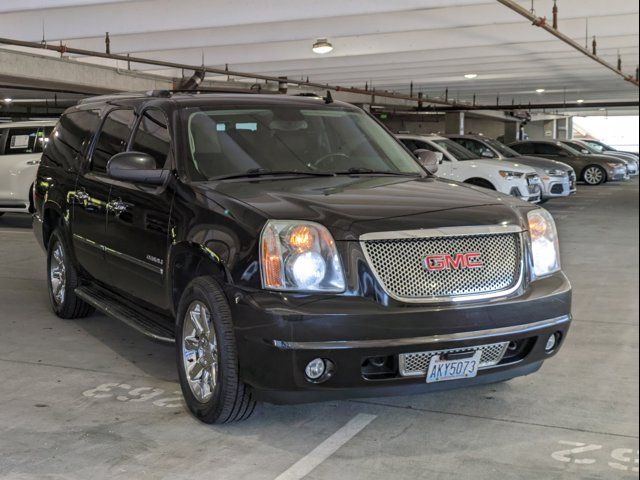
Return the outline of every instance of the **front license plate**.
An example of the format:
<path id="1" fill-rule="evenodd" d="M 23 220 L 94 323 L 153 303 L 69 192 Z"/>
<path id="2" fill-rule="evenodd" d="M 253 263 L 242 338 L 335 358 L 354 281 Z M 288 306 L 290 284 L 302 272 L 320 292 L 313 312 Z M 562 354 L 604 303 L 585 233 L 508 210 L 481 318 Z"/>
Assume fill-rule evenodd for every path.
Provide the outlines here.
<path id="1" fill-rule="evenodd" d="M 428 383 L 465 378 L 471 378 L 476 376 L 482 352 L 480 349 L 471 357 L 460 359 L 449 360 L 441 359 L 440 355 L 434 356 L 430 362 L 426 378 L 426 382 Z"/>

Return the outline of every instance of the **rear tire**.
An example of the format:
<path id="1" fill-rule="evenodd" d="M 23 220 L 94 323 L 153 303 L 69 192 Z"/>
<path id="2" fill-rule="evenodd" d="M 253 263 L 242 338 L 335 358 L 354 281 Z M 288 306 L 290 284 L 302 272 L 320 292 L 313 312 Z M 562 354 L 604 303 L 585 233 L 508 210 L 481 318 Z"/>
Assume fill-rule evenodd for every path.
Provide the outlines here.
<path id="1" fill-rule="evenodd" d="M 606 182 L 607 176 L 605 170 L 601 167 L 597 165 L 590 165 L 584 169 L 582 174 L 582 178 L 585 183 L 589 185 L 599 185 Z"/>
<path id="2" fill-rule="evenodd" d="M 180 384 L 187 406 L 194 415 L 203 422 L 220 424 L 244 420 L 253 414 L 256 404 L 250 389 L 239 377 L 238 356 L 231 312 L 227 300 L 218 283 L 210 277 L 197 277 L 187 286 L 180 300 L 176 325 L 176 352 Z"/>
<path id="3" fill-rule="evenodd" d="M 49 240 L 47 252 L 47 274 L 49 296 L 54 313 L 61 318 L 68 319 L 83 318 L 94 312 L 94 308 L 76 296 L 75 289 L 80 285 L 77 273 L 69 255 L 69 250 L 60 229 L 55 229 Z"/>

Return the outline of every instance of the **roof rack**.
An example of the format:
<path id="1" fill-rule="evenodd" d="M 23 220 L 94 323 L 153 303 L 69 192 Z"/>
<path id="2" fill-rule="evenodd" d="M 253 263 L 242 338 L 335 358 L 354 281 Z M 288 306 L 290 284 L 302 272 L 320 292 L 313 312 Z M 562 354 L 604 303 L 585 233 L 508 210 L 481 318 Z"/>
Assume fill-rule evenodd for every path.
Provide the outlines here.
<path id="1" fill-rule="evenodd" d="M 223 93 L 246 94 L 256 94 L 261 93 L 266 94 L 273 93 L 277 94 L 279 92 L 269 91 L 263 91 L 259 88 L 253 88 L 253 85 L 251 89 L 229 88 L 207 88 L 195 90 L 189 89 L 163 89 L 151 90 L 144 92 L 127 92 L 108 94 L 84 98 L 78 101 L 79 105 L 98 102 L 105 102 L 133 98 L 155 97 L 156 98 L 169 98 L 174 94 L 182 93 L 183 94 L 192 94 L 194 95 L 210 93 Z"/>

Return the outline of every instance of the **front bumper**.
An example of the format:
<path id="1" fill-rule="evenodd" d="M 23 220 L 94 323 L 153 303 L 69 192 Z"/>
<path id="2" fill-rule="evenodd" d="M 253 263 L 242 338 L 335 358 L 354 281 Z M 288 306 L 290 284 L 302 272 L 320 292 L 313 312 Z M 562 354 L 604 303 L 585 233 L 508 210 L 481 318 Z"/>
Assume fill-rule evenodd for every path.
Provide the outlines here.
<path id="1" fill-rule="evenodd" d="M 612 168 L 610 167 L 607 169 L 608 181 L 619 181 L 624 180 L 629 178 L 627 171 L 627 167 L 623 165 Z"/>
<path id="2" fill-rule="evenodd" d="M 565 197 L 576 191 L 575 182 L 572 183 L 570 176 L 548 176 L 542 177 L 543 187 L 542 198 L 546 199 L 549 198 Z"/>
<path id="3" fill-rule="evenodd" d="M 232 307 L 239 353 L 240 373 L 243 380 L 253 388 L 258 398 L 278 403 L 292 403 L 367 396 L 397 395 L 446 389 L 499 381 L 533 372 L 539 368 L 543 361 L 558 352 L 570 326 L 571 288 L 565 276 L 559 273 L 529 285 L 521 296 L 470 305 L 414 305 L 400 304 L 385 306 L 366 298 L 333 296 L 294 298 L 267 292 L 226 292 L 233 298 Z M 473 347 L 498 342 L 515 342 L 521 349 L 516 356 L 506 357 L 497 365 L 480 370 L 476 378 L 427 384 L 424 376 L 402 377 L 398 368 L 398 354 Z M 328 359 L 335 366 L 332 376 L 323 383 L 312 383 L 304 376 L 304 367 L 314 358 Z M 389 368 L 381 375 L 371 375 L 366 365 L 371 357 L 385 357 Z M 549 335 L 559 333 L 560 342 L 554 352 L 546 353 L 544 347 Z"/>

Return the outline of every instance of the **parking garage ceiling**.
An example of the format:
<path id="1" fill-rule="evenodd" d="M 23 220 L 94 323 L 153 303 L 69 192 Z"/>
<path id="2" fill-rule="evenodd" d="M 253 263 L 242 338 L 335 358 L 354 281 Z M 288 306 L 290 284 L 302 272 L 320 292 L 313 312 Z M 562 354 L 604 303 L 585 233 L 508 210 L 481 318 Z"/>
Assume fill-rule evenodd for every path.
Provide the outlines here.
<path id="1" fill-rule="evenodd" d="M 421 91 L 432 97 L 443 97 L 447 89 L 450 100 L 471 101 L 475 94 L 477 103 L 542 103 L 586 101 L 638 101 L 638 88 L 497 2 L 477 0 L 326 0 L 322 2 L 301 2 L 297 0 L 247 0 L 241 4 L 228 0 L 137 1 L 119 0 L 4 0 L 0 5 L 0 30 L 6 38 L 48 43 L 105 52 L 105 31 L 109 32 L 111 53 L 196 65 L 225 68 L 241 71 L 346 86 L 367 87 L 409 93 L 412 81 L 414 93 Z M 624 72 L 635 76 L 639 51 L 638 3 L 625 0 L 586 2 L 579 0 L 557 0 L 560 31 L 591 49 L 592 37 L 596 35 L 598 55 L 615 66 L 619 54 Z M 136 63 L 135 68 L 149 73 L 180 77 L 183 71 Z M 551 19 L 553 0 L 533 0 L 535 14 Z M 311 47 L 317 38 L 327 38 L 335 49 L 324 56 L 312 52 Z M 79 60 L 116 66 L 113 60 L 79 56 Z M 532 1 L 518 2 L 530 10 Z M 207 79 L 223 79 L 210 74 Z"/>

